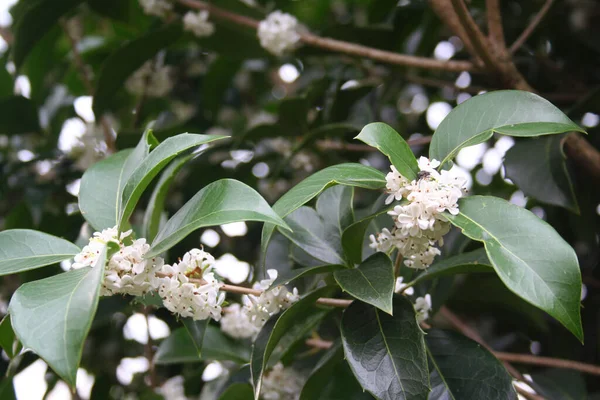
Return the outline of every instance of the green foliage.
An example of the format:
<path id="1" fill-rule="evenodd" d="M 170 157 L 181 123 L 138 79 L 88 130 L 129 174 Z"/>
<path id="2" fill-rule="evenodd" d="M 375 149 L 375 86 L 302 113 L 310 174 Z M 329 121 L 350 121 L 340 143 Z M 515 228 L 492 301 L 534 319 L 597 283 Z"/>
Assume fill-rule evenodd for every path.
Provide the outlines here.
<path id="1" fill-rule="evenodd" d="M 40 129 L 38 119 L 37 109 L 30 99 L 20 96 L 8 96 L 0 98 L 0 109 L 2 109 L 3 116 L 0 120 L 0 132 L 7 134 L 19 134 L 24 133 L 39 132 Z"/>

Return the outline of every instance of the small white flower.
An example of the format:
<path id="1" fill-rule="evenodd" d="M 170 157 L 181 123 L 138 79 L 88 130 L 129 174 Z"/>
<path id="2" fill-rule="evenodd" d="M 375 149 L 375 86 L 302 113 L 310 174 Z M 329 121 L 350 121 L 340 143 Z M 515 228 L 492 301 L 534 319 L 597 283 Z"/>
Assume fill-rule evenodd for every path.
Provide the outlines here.
<path id="1" fill-rule="evenodd" d="M 243 298 L 245 305 L 245 310 L 251 323 L 258 327 L 262 327 L 267 320 L 272 316 L 290 307 L 295 302 L 299 300 L 298 290 L 295 288 L 290 292 L 286 287 L 282 285 L 269 289 L 271 285 L 277 277 L 277 270 L 271 269 L 266 271 L 270 278 L 263 280 L 254 284 L 253 288 L 259 290 L 263 290 L 263 293 L 259 296 L 248 295 Z"/>
<path id="2" fill-rule="evenodd" d="M 299 399 L 300 395 L 305 379 L 294 369 L 290 367 L 285 367 L 279 362 L 264 376 L 261 391 L 261 397 L 265 400 L 295 400 Z"/>
<path id="3" fill-rule="evenodd" d="M 173 3 L 167 0 L 138 0 L 143 9 L 146 14 L 153 15 L 161 17 L 165 17 L 171 11 L 173 7 Z"/>
<path id="4" fill-rule="evenodd" d="M 258 36 L 262 47 L 275 55 L 280 56 L 294 49 L 300 41 L 300 37 L 299 30 L 301 29 L 297 19 L 291 15 L 280 11 L 276 11 L 268 15 L 266 19 L 260 22 L 258 29 Z"/>
<path id="5" fill-rule="evenodd" d="M 241 307 L 241 305 L 236 303 L 224 309 L 224 314 L 220 322 L 222 331 L 233 338 L 254 338 L 260 330 L 260 327 L 258 327 L 251 322 L 245 308 Z"/>
<path id="6" fill-rule="evenodd" d="M 186 13 L 183 19 L 184 29 L 191 32 L 198 37 L 204 37 L 211 36 L 214 32 L 215 29 L 214 24 L 208 21 L 209 15 L 208 11 L 203 10 L 196 13 L 190 11 Z"/>
<path id="7" fill-rule="evenodd" d="M 407 295 L 412 296 L 414 293 L 414 289 L 413 287 L 409 287 L 403 291 L 403 289 L 409 285 L 403 283 L 403 277 L 398 277 L 396 280 L 395 288 L 395 292 L 398 293 L 402 292 L 402 291 Z"/>
<path id="8" fill-rule="evenodd" d="M 174 85 L 172 78 L 171 80 L 172 69 L 168 66 L 154 66 L 153 61 L 148 61 L 129 77 L 125 83 L 125 87 L 129 93 L 140 96 L 143 95 L 150 97 L 163 97 L 171 91 Z"/>
<path id="9" fill-rule="evenodd" d="M 426 294 L 425 297 L 418 297 L 415 302 L 414 306 L 417 313 L 417 322 L 423 322 L 429 318 L 429 313 L 432 309 L 432 305 L 431 296 L 428 294 Z"/>
<path id="10" fill-rule="evenodd" d="M 389 195 L 386 199 L 385 204 L 391 204 L 394 200 L 398 201 L 401 200 L 403 196 L 405 196 L 410 192 L 407 189 L 407 185 L 409 185 L 410 181 L 399 173 L 396 168 L 392 164 L 391 171 L 386 176 L 386 190 Z"/>
<path id="11" fill-rule="evenodd" d="M 93 123 L 88 123 L 86 126 L 86 130 L 81 135 L 77 137 L 78 141 L 67 151 L 70 158 L 75 159 L 75 166 L 78 170 L 83 171 L 87 170 L 91 165 L 104 158 L 108 155 L 108 147 L 104 139 L 104 132 L 102 128 Z"/>

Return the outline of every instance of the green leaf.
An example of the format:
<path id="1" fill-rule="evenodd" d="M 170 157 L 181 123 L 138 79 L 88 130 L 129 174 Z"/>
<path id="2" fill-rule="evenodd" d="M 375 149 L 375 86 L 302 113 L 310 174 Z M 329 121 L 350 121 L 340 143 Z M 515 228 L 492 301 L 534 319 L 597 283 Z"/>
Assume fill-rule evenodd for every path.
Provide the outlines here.
<path id="1" fill-rule="evenodd" d="M 91 326 L 98 305 L 100 285 L 103 279 L 108 250 L 104 248 L 94 266 L 71 271 L 40 280 L 23 284 L 12 296 L 9 307 L 13 329 L 24 347 L 32 350 L 46 362 L 54 371 L 72 387 L 75 387 L 76 376 L 83 349 L 83 345 Z"/>
<path id="2" fill-rule="evenodd" d="M 270 287 L 274 287 L 287 284 L 294 280 L 302 277 L 331 272 L 341 269 L 346 267 L 342 265 L 320 265 L 318 266 L 311 266 L 303 268 L 299 268 L 290 270 L 282 274 L 279 274 L 275 280 Z"/>
<path id="3" fill-rule="evenodd" d="M 495 133 L 513 136 L 536 136 L 574 131 L 585 132 L 560 110 L 546 100 L 535 94 L 523 91 L 508 90 L 491 92 L 476 96 L 460 104 L 444 119 L 435 132 L 430 145 L 429 158 L 440 160 L 443 166 L 454 157 L 461 148 L 470 146 L 485 142 Z"/>
<path id="4" fill-rule="evenodd" d="M 340 254 L 343 254 L 341 242 L 342 234 L 345 229 L 354 222 L 353 206 L 354 188 L 350 186 L 334 186 L 324 191 L 318 198 L 316 204 L 316 210 L 323 222 L 325 236 L 329 242 L 333 244 Z"/>
<path id="5" fill-rule="evenodd" d="M 252 400 L 254 399 L 252 387 L 249 383 L 235 383 L 227 387 L 227 388 L 219 398 L 219 400 Z"/>
<path id="6" fill-rule="evenodd" d="M 17 340 L 11 324 L 10 316 L 6 315 L 0 323 L 0 346 L 5 352 L 7 356 L 11 359 L 20 353 L 22 347 L 21 343 Z"/>
<path id="7" fill-rule="evenodd" d="M 320 193 L 331 186 L 340 185 L 366 188 L 374 190 L 384 187 L 386 183 L 384 175 L 376 169 L 359 164 L 346 163 L 332 166 L 319 171 L 305 179 L 291 189 L 276 202 L 272 209 L 281 217 L 285 217 L 312 199 Z M 264 257 L 275 228 L 273 224 L 266 224 L 263 228 L 261 240 L 261 253 Z"/>
<path id="8" fill-rule="evenodd" d="M 466 273 L 493 272 L 493 267 L 487 256 L 484 248 L 452 256 L 436 262 L 425 270 L 409 283 L 411 287 L 421 282 L 444 276 Z"/>
<path id="9" fill-rule="evenodd" d="M 393 314 L 392 305 L 392 301 L 395 287 L 394 268 L 391 260 L 385 253 L 377 252 L 360 264 L 357 268 L 340 270 L 334 272 L 335 279 L 342 289 L 357 299 L 374 306 L 391 315 Z"/>
<path id="10" fill-rule="evenodd" d="M 58 19 L 84 1 L 82 0 L 64 0 L 57 2 L 50 0 L 40 0 L 33 2 L 29 2 L 30 5 L 18 20 L 14 29 L 14 41 L 12 49 L 14 62 L 17 69 L 21 67 L 26 57 L 39 41 L 50 29 L 58 24 Z"/>
<path id="11" fill-rule="evenodd" d="M 578 371 L 557 368 L 544 370 L 539 372 L 531 373 L 531 377 L 533 381 L 532 386 L 538 394 L 549 400 L 588 400 L 585 380 Z"/>
<path id="12" fill-rule="evenodd" d="M 100 70 L 96 85 L 96 89 L 93 102 L 93 111 L 98 118 L 104 113 L 109 110 L 114 100 L 114 96 L 120 88 L 122 88 L 128 77 L 163 48 L 167 47 L 176 41 L 180 37 L 182 32 L 180 23 L 172 23 L 138 38 L 128 42 L 111 54 L 105 61 Z"/>
<path id="13" fill-rule="evenodd" d="M 154 239 L 160 227 L 161 218 L 163 214 L 165 201 L 170 189 L 172 183 L 180 170 L 193 157 L 193 153 L 192 155 L 183 156 L 172 161 L 162 173 L 153 191 L 144 215 L 143 226 L 143 231 L 147 240 L 150 242 Z"/>
<path id="14" fill-rule="evenodd" d="M 315 210 L 309 207 L 303 206 L 293 212 L 284 219 L 291 231 L 287 231 L 283 229 L 279 229 L 281 233 L 312 257 L 327 264 L 344 264 L 343 256 L 335 244 L 331 242 L 330 237 L 326 235 L 326 229 L 325 225 Z"/>
<path id="15" fill-rule="evenodd" d="M 388 212 L 394 206 L 389 206 L 375 213 L 361 219 L 348 226 L 343 232 L 341 241 L 344 253 L 351 263 L 357 264 L 362 262 L 363 243 L 365 238 L 365 234 L 369 226 L 374 219 Z"/>
<path id="16" fill-rule="evenodd" d="M 209 319 L 197 321 L 189 318 L 183 318 L 182 322 L 192 341 L 192 342 L 196 348 L 196 352 L 199 358 L 201 358 L 204 337 L 209 323 Z"/>
<path id="17" fill-rule="evenodd" d="M 155 355 L 154 360 L 156 364 L 161 364 L 192 363 L 204 360 L 231 361 L 242 364 L 247 363 L 250 359 L 250 352 L 247 344 L 231 339 L 222 333 L 220 329 L 214 326 L 208 325 L 205 331 L 202 348 L 202 360 L 199 356 L 196 345 L 184 327 L 171 332 L 173 333 L 161 343 Z"/>
<path id="18" fill-rule="evenodd" d="M 5 400 L 16 400 L 16 396 L 13 383 L 13 380 L 6 377 L 0 382 L 0 399 Z"/>
<path id="19" fill-rule="evenodd" d="M 451 223 L 462 229 L 464 234 L 474 240 L 483 242 L 488 256 L 498 275 L 509 289 L 529 303 L 545 311 L 559 321 L 582 342 L 583 336 L 580 313 L 581 275 L 576 254 L 569 244 L 548 224 L 529 211 L 496 197 L 480 196 L 472 196 L 459 200 L 459 214 L 455 216 L 445 214 Z"/>
<path id="20" fill-rule="evenodd" d="M 57 263 L 64 260 L 69 259 L 81 251 L 79 248 L 66 240 L 38 231 L 23 229 L 15 229 L 0 232 L 0 276 L 29 270 Z"/>
<path id="21" fill-rule="evenodd" d="M 505 161 L 506 175 L 527 195 L 535 198 L 545 203 L 566 208 L 579 215 L 579 208 L 567 168 L 563 147 L 564 135 L 556 135 L 535 139 L 519 141 L 506 153 Z"/>
<path id="22" fill-rule="evenodd" d="M 433 329 L 428 331 L 425 339 L 430 366 L 432 391 L 429 396 L 428 400 L 457 399 L 476 399 L 499 400 L 518 399 L 512 384 L 512 378 L 498 359 L 479 344 L 465 337 L 453 332 Z"/>
<path id="23" fill-rule="evenodd" d="M 201 190 L 180 209 L 165 225 L 154 240 L 147 257 L 152 257 L 171 248 L 189 234 L 202 227 L 218 225 L 240 221 L 256 221 L 272 223 L 287 228 L 285 223 L 271 208 L 268 204 L 255 190 L 241 182 L 230 179 L 223 179 L 212 183 Z"/>
<path id="24" fill-rule="evenodd" d="M 411 181 L 416 179 L 419 169 L 416 158 L 409 146 L 399 133 L 387 124 L 378 122 L 369 124 L 365 126 L 356 138 L 371 146 L 376 148 L 390 159 L 391 163 L 395 166 L 399 173 Z"/>
<path id="25" fill-rule="evenodd" d="M 0 134 L 18 134 L 34 132 L 39 132 L 40 128 L 38 118 L 38 111 L 34 103 L 30 100 L 21 96 L 11 96 L 0 98 L 0 108 L 2 111 L 2 118 L 0 118 Z"/>
<path id="26" fill-rule="evenodd" d="M 132 13 L 132 8 L 133 2 L 126 0 L 87 0 L 89 7 L 94 11 L 105 17 L 107 17 L 126 22 L 130 20 Z"/>
<path id="27" fill-rule="evenodd" d="M 394 317 L 358 300 L 354 302 L 344 311 L 341 324 L 341 331 L 345 357 L 358 381 L 363 388 L 379 399 L 418 400 L 425 400 L 430 390 L 425 345 L 422 332 L 417 322 L 413 305 L 403 296 L 394 296 L 393 303 Z"/>
<path id="28" fill-rule="evenodd" d="M 228 88 L 232 86 L 234 77 L 242 65 L 242 60 L 224 56 L 220 56 L 211 62 L 208 70 L 202 82 L 202 86 L 203 101 L 205 105 L 205 109 L 216 115 L 223 104 L 225 100 L 224 96 Z"/>
<path id="29" fill-rule="evenodd" d="M 106 228 L 112 228 L 118 224 L 118 213 L 121 194 L 124 183 L 122 177 L 125 172 L 124 169 L 128 156 L 132 153 L 132 149 L 127 149 L 114 154 L 109 157 L 94 164 L 84 173 L 81 182 L 79 196 L 79 208 L 83 216 L 86 220 L 95 230 L 100 231 Z"/>
<path id="30" fill-rule="evenodd" d="M 159 145 L 135 167 L 123 186 L 119 214 L 119 226 L 121 230 L 126 222 L 127 222 L 143 192 L 148 186 L 154 177 L 172 160 L 182 152 L 191 148 L 217 140 L 225 138 L 225 136 L 215 135 L 204 135 L 183 133 L 167 139 Z"/>
<path id="31" fill-rule="evenodd" d="M 328 295 L 332 292 L 332 287 L 323 287 L 312 292 L 305 296 L 282 313 L 273 317 L 268 320 L 259 333 L 254 342 L 252 350 L 251 365 L 252 382 L 254 387 L 255 399 L 258 400 L 262 384 L 262 377 L 266 370 L 270 357 L 274 352 L 279 343 L 289 331 L 306 324 L 306 321 L 312 319 L 317 311 L 315 304 L 318 298 Z"/>

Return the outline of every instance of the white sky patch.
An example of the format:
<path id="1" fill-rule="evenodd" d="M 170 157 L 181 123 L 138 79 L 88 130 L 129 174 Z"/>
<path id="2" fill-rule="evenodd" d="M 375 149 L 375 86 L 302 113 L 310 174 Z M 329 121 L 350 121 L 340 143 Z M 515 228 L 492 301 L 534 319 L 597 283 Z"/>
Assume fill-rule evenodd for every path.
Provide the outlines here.
<path id="1" fill-rule="evenodd" d="M 223 367 L 219 362 L 215 361 L 208 364 L 204 370 L 202 374 L 202 380 L 206 382 L 211 381 L 219 377 L 224 372 L 224 368 Z"/>
<path id="2" fill-rule="evenodd" d="M 359 82 L 356 80 L 348 80 L 350 81 L 346 81 L 340 88 L 340 90 L 348 90 L 359 86 Z"/>
<path id="3" fill-rule="evenodd" d="M 585 126 L 585 127 L 592 128 L 598 126 L 600 123 L 600 116 L 597 114 L 588 112 L 583 115 L 581 124 Z"/>
<path id="4" fill-rule="evenodd" d="M 501 136 L 496 142 L 494 146 L 500 153 L 504 156 L 508 150 L 514 146 L 515 142 L 513 138 L 509 136 Z"/>
<path id="5" fill-rule="evenodd" d="M 148 360 L 144 357 L 139 357 L 133 358 L 123 358 L 117 368 L 116 372 L 117 378 L 121 384 L 125 385 L 129 385 L 132 381 L 135 374 L 140 373 L 146 372 L 149 368 L 149 364 Z"/>
<path id="6" fill-rule="evenodd" d="M 434 50 L 434 58 L 441 60 L 448 60 L 454 56 L 456 50 L 454 46 L 451 42 L 447 41 L 439 42 Z"/>
<path id="7" fill-rule="evenodd" d="M 458 76 L 458 77 L 456 81 L 455 82 L 455 86 L 463 89 L 468 87 L 471 83 L 471 76 L 468 72 L 464 71 Z"/>
<path id="8" fill-rule="evenodd" d="M 13 382 L 17 400 L 42 400 L 47 388 L 47 384 L 44 378 L 47 370 L 47 366 L 45 362 L 39 359 L 15 376 Z"/>
<path id="9" fill-rule="evenodd" d="M 15 82 L 14 91 L 15 94 L 20 95 L 27 98 L 30 98 L 31 92 L 31 85 L 29 80 L 27 76 L 23 75 L 21 75 L 16 78 Z"/>
<path id="10" fill-rule="evenodd" d="M 485 186 L 489 185 L 492 181 L 493 177 L 489 174 L 483 169 L 479 169 L 481 170 L 478 170 L 475 177 L 477 181 L 480 185 Z"/>
<path id="11" fill-rule="evenodd" d="M 84 122 L 79 118 L 70 118 L 64 122 L 59 136 L 58 147 L 60 151 L 67 153 L 80 142 L 80 138 L 85 134 L 87 128 Z"/>
<path id="12" fill-rule="evenodd" d="M 472 97 L 469 93 L 466 93 L 462 92 L 464 93 L 459 93 L 456 100 L 457 104 L 460 104 L 468 100 Z"/>
<path id="13" fill-rule="evenodd" d="M 237 237 L 246 235 L 247 231 L 247 225 L 242 221 L 238 221 L 240 222 L 235 222 L 227 224 L 224 224 L 220 226 L 223 231 L 227 236 L 232 237 Z"/>
<path id="14" fill-rule="evenodd" d="M 148 325 L 146 322 L 146 317 L 140 313 L 136 313 L 129 317 L 123 329 L 123 333 L 126 340 L 134 340 L 142 344 L 146 344 L 148 341 Z M 170 330 L 167 324 L 163 321 L 151 315 L 149 318 L 150 335 L 153 340 L 161 339 L 166 337 L 170 334 Z"/>
<path id="15" fill-rule="evenodd" d="M 250 270 L 250 265 L 246 262 L 238 260 L 234 255 L 227 253 L 216 260 L 215 269 L 218 275 L 219 275 L 235 284 L 239 284 L 247 280 Z"/>
<path id="16" fill-rule="evenodd" d="M 29 150 L 25 149 L 21 150 L 20 149 L 17 153 L 17 158 L 22 162 L 28 162 L 34 159 L 35 158 L 35 154 Z"/>
<path id="17" fill-rule="evenodd" d="M 81 179 L 76 179 L 66 185 L 66 189 L 68 193 L 76 197 L 78 197 L 80 189 L 81 181 Z"/>
<path id="18" fill-rule="evenodd" d="M 75 99 L 74 103 L 74 107 L 76 112 L 81 118 L 87 122 L 95 122 L 95 116 L 92 109 L 92 96 L 82 96 Z"/>
<path id="19" fill-rule="evenodd" d="M 76 387 L 78 395 L 83 399 L 87 400 L 90 398 L 92 389 L 94 384 L 95 380 L 94 376 L 88 373 L 85 369 L 79 368 L 77 372 L 77 378 Z"/>
<path id="20" fill-rule="evenodd" d="M 478 165 L 481 161 L 488 147 L 487 143 L 482 143 L 464 148 L 459 151 L 456 157 L 456 163 L 463 168 L 470 171 Z"/>
<path id="21" fill-rule="evenodd" d="M 452 109 L 451 105 L 445 102 L 434 102 L 428 107 L 426 115 L 426 120 L 429 127 L 433 130 L 437 129 L 439 125 L 450 112 Z"/>
<path id="22" fill-rule="evenodd" d="M 0 3 L 0 26 L 4 27 L 10 25 L 12 22 L 12 17 L 10 13 L 9 14 L 9 9 L 15 4 L 16 4 L 18 0 L 1 0 Z"/>
<path id="23" fill-rule="evenodd" d="M 252 171 L 253 175 L 258 178 L 263 178 L 267 176 L 269 174 L 270 170 L 268 164 L 267 164 L 263 162 L 259 162 L 253 166 Z"/>
<path id="24" fill-rule="evenodd" d="M 428 108 L 429 104 L 429 100 L 427 96 L 422 93 L 418 93 L 413 96 L 410 107 L 411 107 L 412 112 L 417 113 L 423 113 Z"/>
<path id="25" fill-rule="evenodd" d="M 201 243 L 209 247 L 216 247 L 220 242 L 220 235 L 215 231 L 211 229 L 206 229 L 202 234 L 200 238 Z"/>
<path id="26" fill-rule="evenodd" d="M 291 83 L 293 82 L 299 77 L 300 73 L 296 67 L 292 64 L 286 63 L 288 64 L 285 64 L 280 67 L 278 72 L 280 77 L 283 81 L 287 83 Z"/>
<path id="27" fill-rule="evenodd" d="M 68 400 L 72 399 L 72 395 L 68 386 L 64 381 L 58 381 L 52 390 L 46 397 L 46 400 Z"/>
<path id="28" fill-rule="evenodd" d="M 495 175 L 499 170 L 503 162 L 503 156 L 500 151 L 495 148 L 491 148 L 487 150 L 483 157 L 483 169 L 490 175 Z"/>

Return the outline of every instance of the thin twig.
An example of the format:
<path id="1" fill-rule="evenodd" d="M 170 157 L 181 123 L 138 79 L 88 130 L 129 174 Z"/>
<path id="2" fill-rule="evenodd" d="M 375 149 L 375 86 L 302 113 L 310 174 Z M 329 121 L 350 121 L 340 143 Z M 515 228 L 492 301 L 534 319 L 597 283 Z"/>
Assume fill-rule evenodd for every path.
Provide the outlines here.
<path id="1" fill-rule="evenodd" d="M 351 143 L 347 143 L 330 140 L 319 140 L 316 144 L 320 149 L 325 150 L 340 150 L 347 151 L 366 152 L 379 151 L 378 149 L 367 145 Z M 424 145 L 430 143 L 432 139 L 432 136 L 426 136 L 407 140 L 407 144 L 410 146 L 415 146 Z"/>
<path id="2" fill-rule="evenodd" d="M 147 341 L 144 347 L 145 356 L 148 361 L 149 365 L 149 376 L 148 374 L 149 382 L 149 386 L 154 389 L 159 386 L 158 378 L 154 361 L 154 354 L 153 341 L 151 337 L 150 330 L 150 323 L 149 318 L 150 308 L 145 306 L 144 305 L 143 312 L 146 320 L 147 330 Z"/>
<path id="3" fill-rule="evenodd" d="M 318 338 L 310 338 L 305 341 L 305 342 L 308 346 L 313 347 L 320 349 L 326 350 L 332 347 L 333 346 L 333 342 L 325 340 Z"/>
<path id="4" fill-rule="evenodd" d="M 513 54 L 523 45 L 539 24 L 545 16 L 553 4 L 553 0 L 546 0 L 546 1 L 540 10 L 535 16 L 530 23 L 526 28 L 510 47 L 509 52 Z"/>
<path id="5" fill-rule="evenodd" d="M 525 354 L 521 354 L 501 352 L 494 352 L 494 355 L 499 359 L 505 361 L 516 363 L 550 367 L 575 370 L 594 375 L 600 375 L 600 366 L 580 362 L 569 360 Z"/>
<path id="6" fill-rule="evenodd" d="M 502 19 L 500 5 L 500 0 L 486 0 L 486 9 L 488 25 L 488 32 L 490 40 L 498 46 L 502 48 L 506 48 L 502 23 Z"/>
<path id="7" fill-rule="evenodd" d="M 444 61 L 431 58 L 413 56 L 386 51 L 330 38 L 326 38 L 307 32 L 299 32 L 300 40 L 305 44 L 337 52 L 370 59 L 396 65 L 429 69 L 450 71 L 454 72 L 473 71 L 478 69 L 470 62 L 466 61 Z M 193 9 L 204 10 L 208 10 L 213 17 L 229 21 L 244 26 L 257 29 L 259 24 L 257 20 L 237 14 L 231 12 L 199 0 L 177 0 L 182 4 Z"/>

